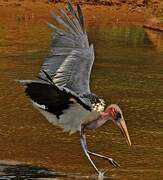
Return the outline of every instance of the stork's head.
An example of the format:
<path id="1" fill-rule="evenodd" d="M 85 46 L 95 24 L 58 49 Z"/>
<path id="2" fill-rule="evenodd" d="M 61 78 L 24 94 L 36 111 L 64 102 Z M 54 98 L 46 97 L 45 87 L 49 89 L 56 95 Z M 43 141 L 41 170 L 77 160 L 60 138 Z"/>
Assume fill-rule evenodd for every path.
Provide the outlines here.
<path id="1" fill-rule="evenodd" d="M 104 112 L 105 116 L 106 117 L 110 120 L 112 120 L 117 127 L 118 125 L 118 127 L 121 131 L 126 140 L 127 144 L 131 146 L 131 143 L 129 135 L 126 124 L 124 120 L 122 112 L 118 105 L 114 104 L 113 104 L 109 106 L 108 106 Z"/>

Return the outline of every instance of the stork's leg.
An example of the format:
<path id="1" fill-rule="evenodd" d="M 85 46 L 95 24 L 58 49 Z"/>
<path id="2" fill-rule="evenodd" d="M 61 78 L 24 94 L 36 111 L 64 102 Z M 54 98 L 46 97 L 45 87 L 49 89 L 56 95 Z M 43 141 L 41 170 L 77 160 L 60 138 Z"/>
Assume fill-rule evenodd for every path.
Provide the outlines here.
<path id="1" fill-rule="evenodd" d="M 103 155 L 99 154 L 89 151 L 87 145 L 86 141 L 86 137 L 85 134 L 82 134 L 82 140 L 83 138 L 85 148 L 88 154 L 99 157 L 100 158 L 104 159 L 108 161 L 109 161 L 110 164 L 114 167 L 120 167 L 120 165 L 115 161 L 113 159 Z"/>
<path id="2" fill-rule="evenodd" d="M 97 173 L 100 174 L 100 171 L 99 171 L 94 163 L 90 157 L 90 156 L 87 149 L 86 138 L 84 134 L 83 135 L 83 131 L 82 133 L 81 131 L 80 138 L 81 145 L 86 156 L 91 163 Z"/>

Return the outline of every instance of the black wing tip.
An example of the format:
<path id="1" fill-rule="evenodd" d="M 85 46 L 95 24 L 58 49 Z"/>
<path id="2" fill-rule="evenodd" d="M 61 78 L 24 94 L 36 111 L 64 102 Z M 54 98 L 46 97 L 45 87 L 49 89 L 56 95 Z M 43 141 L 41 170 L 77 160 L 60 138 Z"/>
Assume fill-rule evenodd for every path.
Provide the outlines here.
<path id="1" fill-rule="evenodd" d="M 84 18 L 82 10 L 79 4 L 77 2 L 77 8 L 79 20 L 80 24 L 82 28 L 83 32 L 85 32 L 85 29 Z"/>
<path id="2" fill-rule="evenodd" d="M 78 16 L 76 13 L 71 3 L 69 2 L 71 1 L 67 1 L 67 8 L 69 12 L 70 12 L 72 16 L 75 16 L 79 23 L 84 33 L 85 33 L 85 29 L 84 18 L 83 13 L 81 7 L 79 3 L 76 4 L 77 8 L 77 10 Z"/>
<path id="3" fill-rule="evenodd" d="M 81 7 L 78 2 L 77 4 L 76 2 L 77 9 L 77 13 L 75 10 L 72 5 L 72 3 L 68 0 L 67 1 L 67 9 L 71 16 L 75 18 L 76 18 L 80 25 L 83 32 L 84 33 L 85 33 L 85 29 L 84 18 Z M 60 16 L 55 15 L 54 10 L 49 12 L 51 13 L 51 14 L 53 18 L 57 21 L 59 21 L 56 19 Z M 56 28 L 54 25 L 47 22 L 48 26 L 53 29 L 57 29 Z M 63 10 L 65 12 L 62 8 L 58 8 L 59 10 Z M 60 22 L 59 23 L 60 25 Z"/>
<path id="4" fill-rule="evenodd" d="M 70 8 L 72 8 L 72 3 L 71 5 L 70 1 L 67 0 L 67 6 L 68 10 Z"/>
<path id="5" fill-rule="evenodd" d="M 67 0 L 67 4 L 72 7 L 72 5 L 70 1 L 68 0 Z"/>
<path id="6" fill-rule="evenodd" d="M 77 9 L 81 10 L 81 7 L 79 3 L 77 3 L 76 7 L 77 5 Z"/>

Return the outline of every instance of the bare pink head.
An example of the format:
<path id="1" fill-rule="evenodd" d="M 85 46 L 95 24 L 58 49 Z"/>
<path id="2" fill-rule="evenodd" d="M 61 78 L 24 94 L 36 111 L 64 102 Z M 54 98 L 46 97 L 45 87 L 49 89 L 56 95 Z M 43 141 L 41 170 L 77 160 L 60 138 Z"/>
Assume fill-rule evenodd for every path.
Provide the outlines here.
<path id="1" fill-rule="evenodd" d="M 93 129 L 97 128 L 101 126 L 108 121 L 112 120 L 117 127 L 118 125 L 118 127 L 121 131 L 126 140 L 127 144 L 131 146 L 131 143 L 129 135 L 126 124 L 124 120 L 122 112 L 118 105 L 114 104 L 112 104 L 108 106 L 105 110 L 106 111 L 101 112 L 100 116 L 96 119 L 95 120 L 90 122 L 86 124 L 83 124 L 82 127 L 84 129 Z"/>
<path id="2" fill-rule="evenodd" d="M 126 124 L 124 120 L 122 112 L 118 105 L 114 104 L 112 104 L 108 106 L 102 114 L 103 118 L 105 118 L 105 119 L 113 121 L 114 124 L 120 129 L 122 133 L 125 138 L 128 145 L 131 145 L 131 143 L 129 135 Z"/>

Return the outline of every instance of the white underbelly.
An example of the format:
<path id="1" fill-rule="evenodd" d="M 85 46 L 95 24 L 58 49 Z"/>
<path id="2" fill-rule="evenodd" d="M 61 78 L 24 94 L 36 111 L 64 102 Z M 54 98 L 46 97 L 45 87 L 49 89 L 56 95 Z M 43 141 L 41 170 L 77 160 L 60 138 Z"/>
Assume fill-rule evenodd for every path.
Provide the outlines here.
<path id="1" fill-rule="evenodd" d="M 44 107 L 41 106 L 34 102 L 33 103 L 34 107 L 41 112 L 41 113 L 48 121 L 54 125 L 61 127 L 65 132 L 70 132 L 68 133 L 72 134 L 78 131 L 81 131 L 81 125 L 84 124 L 85 124 L 94 120 L 99 116 L 99 113 L 95 111 L 91 111 L 91 112 L 83 107 L 83 106 L 78 103 L 75 103 L 71 104 L 69 108 L 64 110 L 63 109 L 63 114 L 60 115 L 59 118 L 55 117 L 57 116 L 45 110 Z"/>

